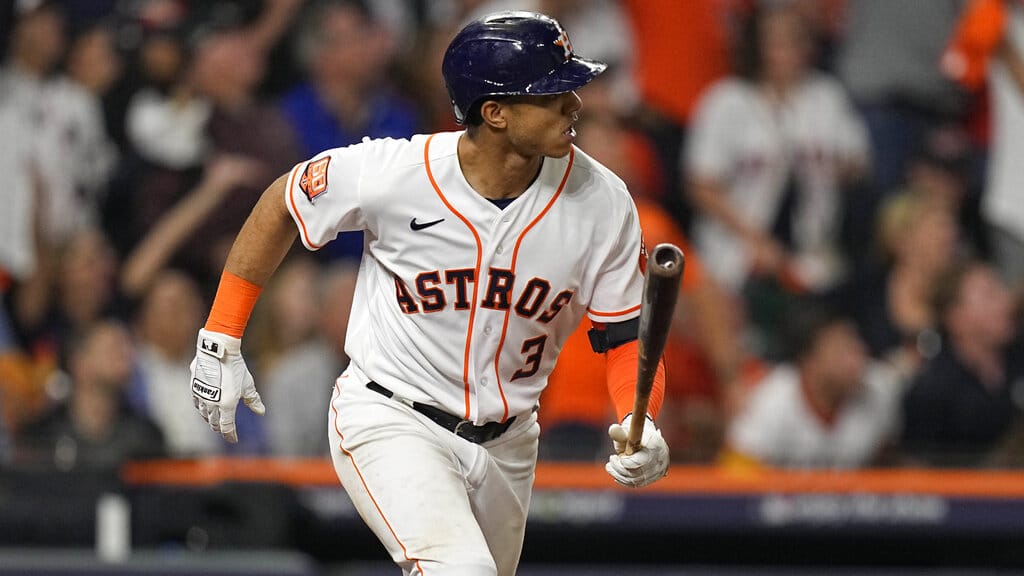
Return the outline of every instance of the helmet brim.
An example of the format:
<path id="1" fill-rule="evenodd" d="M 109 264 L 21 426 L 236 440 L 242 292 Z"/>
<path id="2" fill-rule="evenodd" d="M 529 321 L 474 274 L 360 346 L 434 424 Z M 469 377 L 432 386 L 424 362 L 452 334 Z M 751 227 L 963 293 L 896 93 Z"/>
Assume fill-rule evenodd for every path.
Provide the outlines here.
<path id="1" fill-rule="evenodd" d="M 529 84 L 521 93 L 531 95 L 544 95 L 568 92 L 579 88 L 587 84 L 606 70 L 607 64 L 573 55 L 570 59 L 541 78 Z"/>

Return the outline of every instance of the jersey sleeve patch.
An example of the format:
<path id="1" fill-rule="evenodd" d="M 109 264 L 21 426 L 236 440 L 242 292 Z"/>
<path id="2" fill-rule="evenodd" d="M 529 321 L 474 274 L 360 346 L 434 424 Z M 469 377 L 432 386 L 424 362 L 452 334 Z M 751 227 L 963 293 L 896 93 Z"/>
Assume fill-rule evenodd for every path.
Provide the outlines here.
<path id="1" fill-rule="evenodd" d="M 329 155 L 308 164 L 299 181 L 299 186 L 307 198 L 311 203 L 319 196 L 325 193 L 328 188 L 328 168 L 331 158 Z"/>

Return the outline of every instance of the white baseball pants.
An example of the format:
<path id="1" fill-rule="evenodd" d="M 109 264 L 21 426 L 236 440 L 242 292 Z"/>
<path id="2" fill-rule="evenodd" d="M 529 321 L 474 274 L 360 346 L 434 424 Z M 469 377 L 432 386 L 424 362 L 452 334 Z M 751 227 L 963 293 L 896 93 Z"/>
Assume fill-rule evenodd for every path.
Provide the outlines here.
<path id="1" fill-rule="evenodd" d="M 407 576 L 514 576 L 521 552 L 536 463 L 539 429 L 535 413 L 524 414 L 501 436 L 482 445 L 474 444 L 437 425 L 409 406 L 368 389 L 353 375 L 345 374 L 336 381 L 328 422 L 332 458 L 338 477 L 359 513 Z"/>

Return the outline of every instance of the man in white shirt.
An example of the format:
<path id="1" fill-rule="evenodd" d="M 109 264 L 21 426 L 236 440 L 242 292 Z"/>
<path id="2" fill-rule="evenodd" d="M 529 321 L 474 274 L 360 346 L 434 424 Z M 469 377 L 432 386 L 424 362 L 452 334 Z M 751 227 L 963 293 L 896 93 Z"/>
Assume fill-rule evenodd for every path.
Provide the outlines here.
<path id="1" fill-rule="evenodd" d="M 870 360 L 852 321 L 811 307 L 800 311 L 793 320 L 793 361 L 779 365 L 755 386 L 745 408 L 729 427 L 728 440 L 730 455 L 770 466 L 794 467 L 852 468 L 872 464 L 894 436 L 897 428 L 901 387 L 892 370 Z"/>

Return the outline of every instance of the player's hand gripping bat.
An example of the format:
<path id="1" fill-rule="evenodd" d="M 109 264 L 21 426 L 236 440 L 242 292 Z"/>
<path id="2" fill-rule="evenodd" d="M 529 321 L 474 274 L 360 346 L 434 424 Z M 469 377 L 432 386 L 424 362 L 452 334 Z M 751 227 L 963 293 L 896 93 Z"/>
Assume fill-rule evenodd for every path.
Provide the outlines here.
<path id="1" fill-rule="evenodd" d="M 655 374 L 664 349 L 678 296 L 679 288 L 685 265 L 684 253 L 673 244 L 663 243 L 654 247 L 647 260 L 638 334 L 638 345 L 639 351 L 637 383 L 631 422 L 624 454 L 629 455 L 640 450 L 642 433 Z"/>

